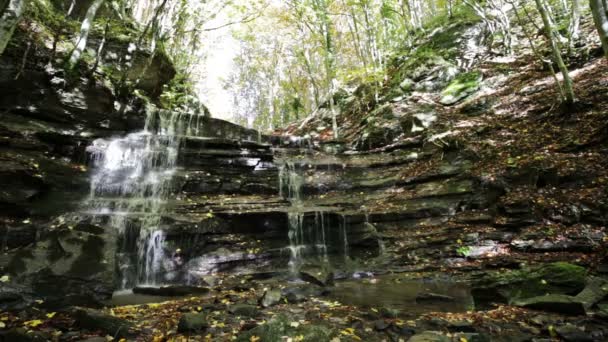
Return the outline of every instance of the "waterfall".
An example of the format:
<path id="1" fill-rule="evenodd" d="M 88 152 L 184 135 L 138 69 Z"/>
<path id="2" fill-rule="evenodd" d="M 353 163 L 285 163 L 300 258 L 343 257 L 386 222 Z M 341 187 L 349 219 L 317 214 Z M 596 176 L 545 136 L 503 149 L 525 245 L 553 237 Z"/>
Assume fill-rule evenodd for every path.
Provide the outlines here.
<path id="1" fill-rule="evenodd" d="M 279 167 L 279 181 L 280 195 L 285 198 L 290 202 L 291 206 L 288 213 L 288 235 L 289 245 L 287 249 L 289 252 L 289 261 L 288 265 L 291 273 L 296 276 L 301 268 L 307 260 L 314 260 L 318 262 L 322 265 L 329 265 L 329 259 L 328 252 L 329 234 L 327 220 L 325 212 L 316 208 L 306 207 L 303 199 L 302 188 L 305 182 L 305 178 L 302 172 L 294 162 L 290 161 L 284 161 Z M 344 243 L 347 244 L 346 233 L 345 229 L 341 235 Z"/>
<path id="2" fill-rule="evenodd" d="M 198 115 L 165 111 L 148 111 L 144 129 L 142 131 L 111 139 L 97 139 L 87 149 L 91 154 L 93 169 L 90 186 L 90 194 L 85 206 L 87 212 L 97 219 L 109 218 L 108 224 L 117 231 L 122 244 L 119 248 L 119 254 L 125 256 L 119 261 L 120 287 L 124 289 L 140 285 L 157 285 L 167 280 L 164 276 L 171 267 L 171 261 L 164 249 L 165 236 L 161 228 L 161 222 L 172 187 L 172 181 L 176 172 L 180 141 L 185 136 L 196 136 L 201 130 L 203 118 Z"/>

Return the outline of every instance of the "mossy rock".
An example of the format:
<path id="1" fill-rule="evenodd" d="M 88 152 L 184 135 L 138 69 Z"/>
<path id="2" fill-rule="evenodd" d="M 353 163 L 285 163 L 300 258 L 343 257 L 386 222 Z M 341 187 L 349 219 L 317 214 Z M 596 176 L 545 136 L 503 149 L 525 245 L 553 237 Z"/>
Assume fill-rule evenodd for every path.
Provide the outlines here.
<path id="1" fill-rule="evenodd" d="M 586 270 L 583 267 L 564 262 L 555 262 L 538 267 L 528 268 L 504 272 L 497 272 L 488 275 L 473 285 L 473 295 L 477 301 L 483 300 L 511 302 L 515 300 L 528 298 L 550 294 L 560 294 L 575 295 L 584 289 L 585 285 Z"/>
<path id="2" fill-rule="evenodd" d="M 297 325 L 297 327 L 292 326 L 291 321 L 285 315 L 278 315 L 267 323 L 256 327 L 238 336 L 237 341 L 247 342 L 251 340 L 253 336 L 257 337 L 261 341 L 281 341 L 284 336 L 294 337 L 299 336 L 301 341 L 319 342 L 324 341 L 330 341 L 333 333 L 331 329 L 322 325 L 304 324 Z"/>
<path id="3" fill-rule="evenodd" d="M 458 76 L 442 91 L 441 96 L 440 103 L 444 105 L 452 105 L 462 100 L 477 91 L 480 87 L 482 79 L 482 75 L 478 70 L 473 72 L 463 73 Z"/>

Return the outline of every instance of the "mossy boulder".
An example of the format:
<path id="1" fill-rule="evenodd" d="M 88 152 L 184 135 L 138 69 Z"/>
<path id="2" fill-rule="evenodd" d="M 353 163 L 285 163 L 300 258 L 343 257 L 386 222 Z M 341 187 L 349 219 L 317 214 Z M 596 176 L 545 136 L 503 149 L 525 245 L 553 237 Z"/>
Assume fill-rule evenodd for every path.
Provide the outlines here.
<path id="1" fill-rule="evenodd" d="M 207 320 L 206 315 L 199 313 L 186 313 L 181 316 L 178 325 L 177 331 L 181 333 L 187 333 L 200 332 L 205 330 L 209 327 Z"/>
<path id="2" fill-rule="evenodd" d="M 444 105 L 453 105 L 474 93 L 479 89 L 483 78 L 481 72 L 477 71 L 472 71 L 474 72 L 463 73 L 459 75 L 442 91 L 441 96 L 440 103 Z"/>
<path id="3" fill-rule="evenodd" d="M 289 318 L 283 315 L 278 315 L 266 323 L 256 327 L 239 335 L 236 341 L 249 342 L 257 337 L 261 341 L 281 341 L 284 336 L 293 337 L 298 336 L 300 341 L 309 341 L 313 342 L 324 341 L 329 341 L 332 335 L 335 335 L 330 328 L 320 325 L 306 324 L 290 324 L 292 323 Z"/>
<path id="4" fill-rule="evenodd" d="M 474 283 L 473 288 L 473 295 L 477 301 L 488 301 L 513 302 L 514 300 L 523 299 L 550 294 L 556 294 L 575 295 L 585 288 L 586 271 L 583 267 L 564 262 L 556 262 L 536 267 L 530 267 L 519 270 L 503 271 L 489 274 Z"/>

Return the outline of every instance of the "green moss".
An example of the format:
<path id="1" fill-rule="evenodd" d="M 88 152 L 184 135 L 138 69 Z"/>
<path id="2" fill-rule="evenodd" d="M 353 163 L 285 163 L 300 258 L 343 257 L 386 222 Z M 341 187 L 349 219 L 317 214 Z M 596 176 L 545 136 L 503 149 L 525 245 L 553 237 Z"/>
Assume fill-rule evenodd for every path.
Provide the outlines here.
<path id="1" fill-rule="evenodd" d="M 527 298 L 549 294 L 567 294 L 571 295 L 576 294 L 584 288 L 585 284 L 586 271 L 583 267 L 564 262 L 556 262 L 533 268 L 526 268 L 519 270 L 495 273 L 488 276 L 481 287 L 485 290 L 492 289 L 506 300 L 510 302 L 517 299 Z"/>
<path id="2" fill-rule="evenodd" d="M 239 335 L 236 341 L 247 342 L 254 336 L 258 337 L 260 341 L 281 341 L 284 336 L 295 337 L 297 336 L 302 338 L 301 341 L 317 342 L 322 341 L 330 341 L 332 334 L 332 330 L 322 325 L 302 324 L 295 327 L 291 325 L 291 321 L 284 315 L 278 315 L 265 324 L 259 326 Z"/>
<path id="3" fill-rule="evenodd" d="M 463 73 L 459 75 L 442 91 L 442 95 L 445 96 L 451 95 L 452 96 L 456 96 L 464 91 L 478 88 L 482 76 L 479 71 L 472 71 L 474 72 Z"/>
<path id="4" fill-rule="evenodd" d="M 478 90 L 480 86 L 482 78 L 482 74 L 478 71 L 472 71 L 474 72 L 463 73 L 457 76 L 441 93 L 442 97 L 443 98 L 439 101 L 443 104 L 449 105 L 457 102 L 466 97 L 472 93 Z"/>

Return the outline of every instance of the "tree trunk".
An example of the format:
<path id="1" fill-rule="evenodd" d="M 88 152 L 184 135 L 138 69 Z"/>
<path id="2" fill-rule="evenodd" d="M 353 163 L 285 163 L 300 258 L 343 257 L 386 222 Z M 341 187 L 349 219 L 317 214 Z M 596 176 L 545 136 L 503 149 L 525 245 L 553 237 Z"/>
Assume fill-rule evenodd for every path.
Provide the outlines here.
<path id="1" fill-rule="evenodd" d="M 25 0 L 10 0 L 6 8 L 2 10 L 0 17 L 0 55 L 3 53 L 11 38 L 13 34 L 15 28 L 22 15 L 25 8 Z"/>
<path id="2" fill-rule="evenodd" d="M 551 27 L 551 22 L 544 4 L 542 0 L 535 0 L 538 9 L 541 15 L 543 21 L 545 33 L 547 37 L 549 43 L 553 54 L 554 60 L 562 74 L 563 78 L 564 87 L 565 93 L 565 101 L 569 104 L 573 104 L 575 100 L 573 89 L 572 81 L 569 75 L 568 70 L 563 60 L 554 35 L 554 30 L 552 26 Z"/>
<path id="3" fill-rule="evenodd" d="M 572 3 L 572 7 L 571 16 L 572 16 L 569 30 L 570 36 L 572 42 L 571 44 L 579 39 L 580 23 L 581 14 L 580 11 L 580 0 L 573 0 Z"/>
<path id="4" fill-rule="evenodd" d="M 87 40 L 97 12 L 105 0 L 95 0 L 91 5 L 87 11 L 86 15 L 81 25 L 80 33 L 79 38 L 74 49 L 71 54 L 69 61 L 69 66 L 70 68 L 74 67 L 79 60 L 85 48 L 86 48 Z"/>
<path id="5" fill-rule="evenodd" d="M 601 40 L 602 47 L 604 51 L 604 55 L 608 58 L 608 20 L 607 9 L 604 5 L 604 2 L 601 0 L 590 0 L 590 5 L 595 25 Z"/>

